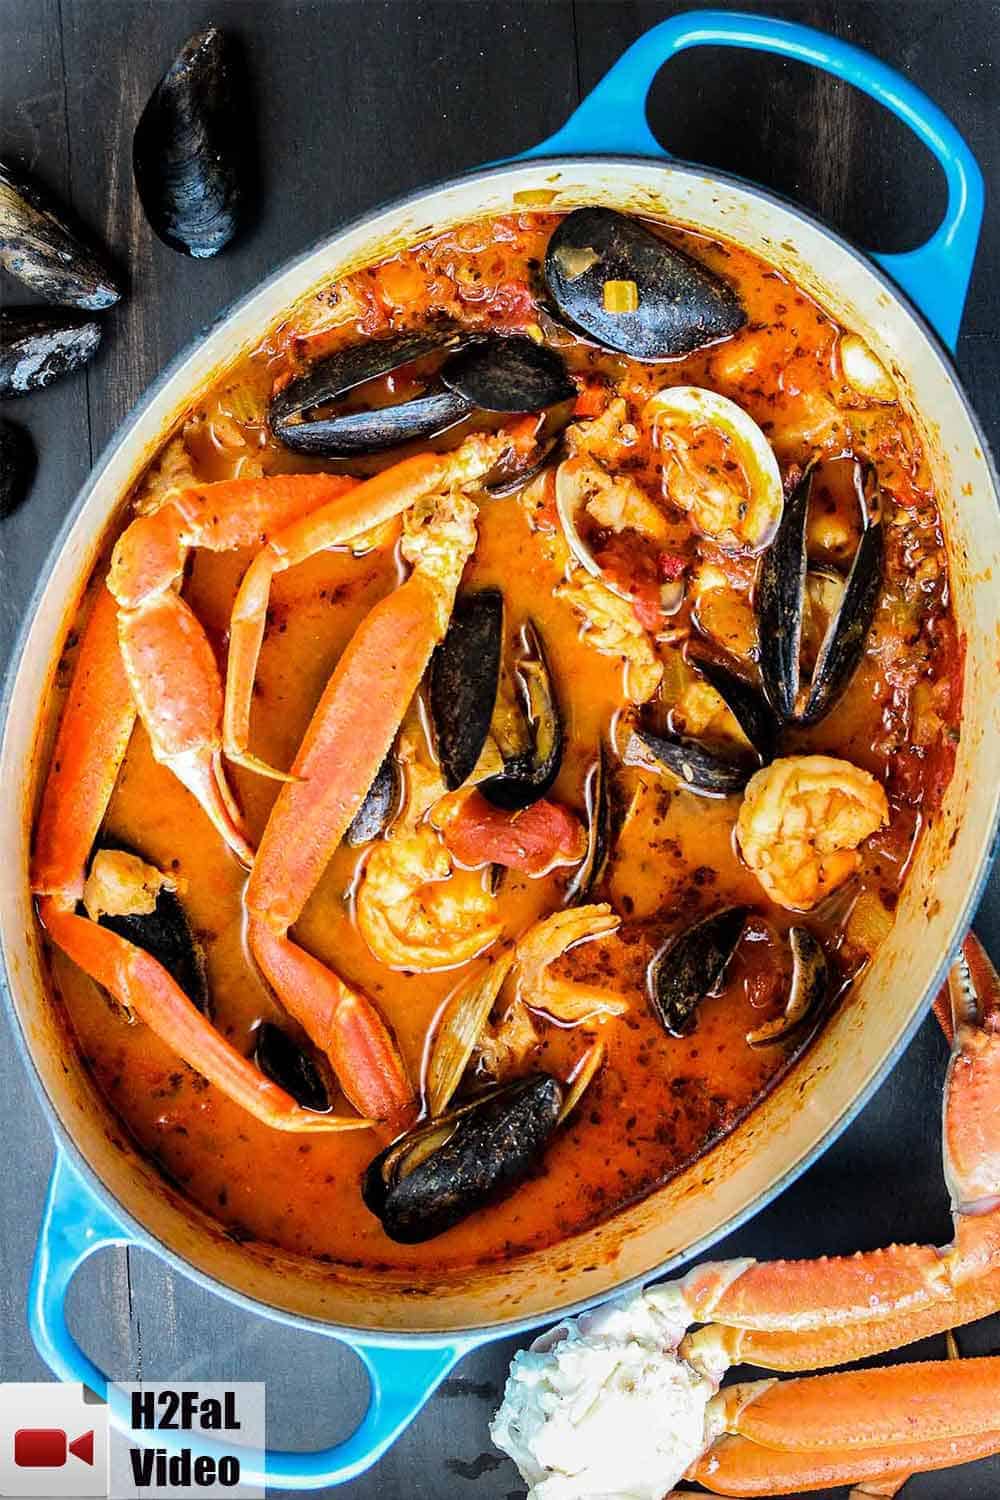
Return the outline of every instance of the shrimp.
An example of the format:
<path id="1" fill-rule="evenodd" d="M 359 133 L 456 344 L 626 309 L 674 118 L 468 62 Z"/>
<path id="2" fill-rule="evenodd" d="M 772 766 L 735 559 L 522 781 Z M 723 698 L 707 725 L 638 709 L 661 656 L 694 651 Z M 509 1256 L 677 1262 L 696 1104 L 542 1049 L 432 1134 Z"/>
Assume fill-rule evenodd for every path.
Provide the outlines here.
<path id="1" fill-rule="evenodd" d="M 888 805 L 884 789 L 872 775 L 846 761 L 823 755 L 804 755 L 781 758 L 756 773 L 748 782 L 736 822 L 736 838 L 742 856 L 772 900 L 789 910 L 810 910 L 854 873 L 860 864 L 859 845 L 888 821 Z"/>

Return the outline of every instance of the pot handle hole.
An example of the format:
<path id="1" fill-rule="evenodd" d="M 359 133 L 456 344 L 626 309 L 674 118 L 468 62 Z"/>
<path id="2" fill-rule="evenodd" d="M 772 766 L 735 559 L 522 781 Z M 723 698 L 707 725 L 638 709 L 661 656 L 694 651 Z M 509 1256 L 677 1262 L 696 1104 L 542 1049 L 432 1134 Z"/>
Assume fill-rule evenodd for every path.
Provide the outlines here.
<path id="1" fill-rule="evenodd" d="M 308 1491 L 342 1483 L 362 1473 L 378 1460 L 411 1422 L 445 1376 L 474 1345 L 468 1340 L 436 1345 L 421 1344 L 377 1346 L 345 1339 L 364 1363 L 370 1382 L 369 1406 L 358 1428 L 340 1444 L 314 1452 L 236 1449 L 190 1433 L 156 1432 L 156 1446 L 168 1449 L 184 1446 L 196 1457 L 204 1454 L 217 1458 L 236 1451 L 241 1457 L 241 1483 Z M 135 1245 L 156 1253 L 157 1245 L 124 1226 L 101 1201 L 62 1151 L 58 1150 L 41 1222 L 28 1299 L 28 1325 L 39 1355 L 60 1380 L 84 1384 L 110 1405 L 110 1421 L 117 1427 L 128 1427 L 127 1406 L 112 1377 L 98 1368 L 78 1344 L 66 1323 L 65 1299 L 74 1274 L 89 1256 L 105 1247 Z M 328 1400 L 335 1405 L 336 1392 L 331 1389 Z"/>
<path id="2" fill-rule="evenodd" d="M 943 222 L 925 244 L 914 251 L 872 256 L 922 311 L 949 349 L 955 346 L 983 217 L 983 178 L 975 157 L 957 127 L 927 95 L 890 66 L 858 47 L 806 26 L 774 17 L 706 10 L 683 13 L 661 22 L 634 41 L 555 134 L 517 159 L 556 155 L 627 154 L 669 160 L 669 155 L 651 133 L 646 116 L 648 93 L 662 65 L 680 52 L 695 46 L 728 46 L 768 52 L 813 65 L 859 88 L 903 120 L 937 159 L 946 177 L 948 200 Z"/>

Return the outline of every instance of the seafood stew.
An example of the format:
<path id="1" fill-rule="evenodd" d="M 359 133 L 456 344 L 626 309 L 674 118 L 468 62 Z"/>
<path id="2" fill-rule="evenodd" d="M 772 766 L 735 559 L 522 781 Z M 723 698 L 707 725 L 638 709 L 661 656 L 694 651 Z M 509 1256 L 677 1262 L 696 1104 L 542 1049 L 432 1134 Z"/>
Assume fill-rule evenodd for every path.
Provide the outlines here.
<path id="1" fill-rule="evenodd" d="M 598 224 L 591 209 L 563 217 L 535 212 L 465 226 L 324 289 L 221 380 L 172 437 L 131 499 L 62 661 L 68 696 L 39 815 L 34 876 L 58 994 L 93 1075 L 140 1145 L 230 1232 L 326 1262 L 437 1267 L 500 1259 L 568 1236 L 649 1192 L 726 1134 L 786 1070 L 886 936 L 917 837 L 939 803 L 954 758 L 960 666 L 939 516 L 917 435 L 876 357 L 778 272 L 742 249 L 657 225 Z"/>

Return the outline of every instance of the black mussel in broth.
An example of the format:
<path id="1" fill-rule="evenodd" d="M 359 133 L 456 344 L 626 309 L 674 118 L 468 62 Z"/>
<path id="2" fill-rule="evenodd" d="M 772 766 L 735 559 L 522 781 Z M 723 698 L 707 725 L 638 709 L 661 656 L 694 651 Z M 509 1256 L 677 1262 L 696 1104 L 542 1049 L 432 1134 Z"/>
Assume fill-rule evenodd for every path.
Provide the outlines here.
<path id="1" fill-rule="evenodd" d="M 91 862 L 82 900 L 89 917 L 155 957 L 195 1006 L 203 1013 L 209 1013 L 210 1001 L 204 952 L 190 925 L 183 905 L 170 878 L 129 848 L 105 847 L 98 849 Z"/>
<path id="2" fill-rule="evenodd" d="M 735 292 L 724 280 L 656 235 L 641 222 L 605 208 L 580 208 L 563 219 L 550 238 L 544 265 L 545 282 L 559 313 L 568 323 L 603 346 L 641 361 L 656 361 L 679 357 L 736 333 L 746 323 L 746 314 Z"/>
<path id="3" fill-rule="evenodd" d="M 609 773 L 607 753 L 603 744 L 599 746 L 597 759 L 587 777 L 585 789 L 585 799 L 587 815 L 587 845 L 584 857 L 568 884 L 564 903 L 569 906 L 579 905 L 588 900 L 602 877 L 611 848 L 611 804 L 609 792 Z"/>
<path id="4" fill-rule="evenodd" d="M 25 428 L 0 417 L 0 519 L 12 514 L 22 502 L 28 493 L 36 469 L 36 456 L 32 439 Z"/>
<path id="5" fill-rule="evenodd" d="M 662 767 L 678 779 L 687 790 L 705 796 L 721 797 L 741 792 L 760 764 L 756 757 L 732 757 L 713 750 L 694 738 L 671 734 L 658 734 L 643 728 L 636 728 L 626 744 L 623 760 L 629 765 L 648 766 L 651 758 L 657 768 Z"/>
<path id="6" fill-rule="evenodd" d="M 545 1073 L 537 1073 L 491 1089 L 408 1133 L 373 1160 L 363 1177 L 362 1194 L 366 1206 L 381 1222 L 386 1235 L 400 1243 L 419 1243 L 439 1235 L 520 1182 L 529 1174 L 558 1125 L 564 1090 L 557 1079 Z"/>
<path id="7" fill-rule="evenodd" d="M 749 908 L 736 906 L 718 911 L 703 919 L 672 940 L 655 956 L 648 970 L 648 991 L 654 1012 L 669 1035 L 680 1037 L 694 1029 L 698 1004 L 718 988 L 742 934 Z"/>
<path id="8" fill-rule="evenodd" d="M 313 1060 L 280 1026 L 263 1021 L 256 1030 L 254 1060 L 258 1068 L 272 1081 L 282 1088 L 304 1108 L 319 1113 L 328 1113 L 331 1107 L 329 1094 L 321 1073 Z"/>
<path id="9" fill-rule="evenodd" d="M 245 79 L 233 43 L 213 26 L 191 37 L 162 77 L 142 112 L 133 140 L 133 168 L 137 190 L 147 219 L 155 232 L 169 247 L 198 259 L 216 255 L 233 239 L 244 217 L 250 188 L 248 164 L 252 153 L 252 117 L 247 104 Z"/>
<path id="10" fill-rule="evenodd" d="M 461 786 L 472 774 L 487 741 L 496 702 L 504 640 L 504 599 L 499 589 L 489 588 L 458 596 L 447 632 L 432 658 L 429 689 L 431 716 L 439 760 L 449 791 Z"/>
<path id="11" fill-rule="evenodd" d="M 518 661 L 517 672 L 524 696 L 530 741 L 526 750 L 508 754 L 501 733 L 497 735 L 499 747 L 504 757 L 504 770 L 500 773 L 481 782 L 480 791 L 493 805 L 508 811 L 519 811 L 545 796 L 555 781 L 562 762 L 564 739 L 563 719 L 541 636 L 531 620 L 525 623 L 522 633 L 527 654 Z"/>
<path id="12" fill-rule="evenodd" d="M 72 373 L 87 363 L 94 355 L 101 341 L 102 327 L 98 320 L 80 312 L 22 307 L 0 311 L 0 399 L 19 396 L 45 387 L 61 376 Z"/>
<path id="13" fill-rule="evenodd" d="M 816 936 L 803 926 L 793 926 L 788 933 L 792 961 L 792 976 L 787 1000 L 782 1016 L 750 1031 L 746 1039 L 752 1047 L 761 1047 L 784 1041 L 817 1017 L 829 993 L 830 970 L 822 944 Z"/>
<path id="14" fill-rule="evenodd" d="M 457 336 L 452 330 L 432 330 L 413 333 L 396 334 L 345 347 L 316 361 L 301 375 L 292 380 L 274 395 L 270 404 L 270 421 L 276 431 L 292 418 L 301 416 L 312 409 L 337 400 L 354 390 L 395 370 L 457 343 Z"/>
<path id="15" fill-rule="evenodd" d="M 723 700 L 762 762 L 766 762 L 773 758 L 779 730 L 779 726 L 770 707 L 759 690 L 750 682 L 718 661 L 701 656 L 693 658 L 692 663 Z"/>
<path id="16" fill-rule="evenodd" d="M 468 403 L 454 392 L 446 391 L 424 396 L 396 405 L 344 412 L 332 417 L 303 422 L 282 423 L 275 428 L 275 433 L 284 446 L 292 451 L 312 456 L 344 459 L 382 451 L 441 434 L 453 427 L 469 414 Z"/>
<path id="17" fill-rule="evenodd" d="M 383 762 L 361 805 L 348 826 L 343 841 L 350 847 L 359 847 L 373 841 L 388 827 L 396 813 L 401 797 L 400 774 L 394 754 L 391 750 Z"/>
<path id="18" fill-rule="evenodd" d="M 50 194 L 27 173 L 8 162 L 0 162 L 0 266 L 47 301 L 95 311 L 109 307 L 119 300 L 120 290 L 113 273 L 103 255 L 67 224 L 65 214 Z"/>
<path id="19" fill-rule="evenodd" d="M 811 465 L 786 505 L 778 532 L 761 561 L 755 593 L 761 677 L 768 701 L 782 720 L 795 720 L 802 668 L 803 622 L 810 579 L 807 550 L 807 520 L 817 466 Z M 877 504 L 875 472 L 855 463 L 855 486 L 864 526 L 839 603 L 830 620 L 819 649 L 800 722 L 813 725 L 825 716 L 844 692 L 862 658 L 876 609 L 883 576 L 884 542 L 881 521 L 873 509 Z"/>
<path id="20" fill-rule="evenodd" d="M 446 360 L 440 371 L 442 384 L 466 398 L 471 406 L 487 411 L 505 413 L 534 412 L 576 398 L 577 391 L 560 356 L 553 350 L 538 344 L 526 336 L 511 334 L 472 339 Z"/>

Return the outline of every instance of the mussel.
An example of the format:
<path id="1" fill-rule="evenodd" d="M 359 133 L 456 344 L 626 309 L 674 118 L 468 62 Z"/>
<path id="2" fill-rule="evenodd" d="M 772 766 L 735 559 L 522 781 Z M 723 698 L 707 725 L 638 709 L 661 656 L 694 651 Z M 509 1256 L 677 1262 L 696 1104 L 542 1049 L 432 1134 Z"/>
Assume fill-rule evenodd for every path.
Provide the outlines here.
<path id="1" fill-rule="evenodd" d="M 717 989 L 741 937 L 749 908 L 734 905 L 707 916 L 672 940 L 656 954 L 647 971 L 648 992 L 655 1013 L 668 1034 L 677 1038 L 688 1034 L 695 1025 L 697 1004 Z"/>
<path id="2" fill-rule="evenodd" d="M 720 696 L 734 717 L 763 764 L 773 759 L 779 728 L 775 715 L 761 692 L 751 683 L 721 662 L 707 656 L 696 655 L 690 658 L 692 664 Z"/>
<path id="3" fill-rule="evenodd" d="M 203 1014 L 209 1011 L 209 994 L 204 953 L 189 924 L 183 905 L 167 877 L 132 850 L 121 846 L 100 847 L 93 857 L 84 890 L 83 903 L 88 914 L 99 923 L 149 953 L 160 962 L 188 998 Z"/>
<path id="4" fill-rule="evenodd" d="M 27 430 L 0 417 L 0 519 L 10 515 L 22 502 L 29 490 L 36 466 L 35 449 Z"/>
<path id="5" fill-rule="evenodd" d="M 447 786 L 451 791 L 463 784 L 473 772 L 485 745 L 494 711 L 500 675 L 504 636 L 504 598 L 498 589 L 488 588 L 458 596 L 447 633 L 432 657 L 429 686 L 430 706 L 438 756 Z"/>
<path id="6" fill-rule="evenodd" d="M 650 758 L 678 778 L 688 790 L 704 796 L 721 797 L 741 792 L 759 766 L 759 761 L 748 755 L 728 756 L 714 750 L 691 737 L 672 734 L 657 734 L 643 728 L 636 728 L 626 744 L 623 758 L 626 764 L 638 766 L 648 765 Z"/>
<path id="7" fill-rule="evenodd" d="M 524 696 L 530 744 L 526 750 L 508 754 L 499 725 L 495 725 L 499 747 L 504 758 L 504 771 L 483 781 L 479 789 L 493 805 L 508 811 L 519 811 L 546 795 L 554 782 L 562 762 L 564 738 L 563 721 L 542 639 L 535 625 L 529 619 L 521 631 L 527 653 L 518 660 L 516 670 Z"/>
<path id="8" fill-rule="evenodd" d="M 810 467 L 788 501 L 774 541 L 762 559 L 755 592 L 761 676 L 766 696 L 777 714 L 787 721 L 795 718 L 799 689 L 803 615 L 807 584 L 806 528 L 811 494 L 816 471 L 816 465 Z M 859 506 L 866 523 L 849 572 L 839 607 L 831 619 L 819 651 L 804 708 L 798 722 L 814 724 L 827 714 L 845 690 L 862 657 L 875 612 L 882 579 L 884 547 L 882 528 L 874 502 L 877 480 L 874 469 L 855 464 L 855 483 Z"/>
<path id="9" fill-rule="evenodd" d="M 275 436 L 292 451 L 335 458 L 379 451 L 444 432 L 477 409 L 500 413 L 539 411 L 573 398 L 575 389 L 558 354 L 519 334 L 464 335 L 449 327 L 396 335 L 337 350 L 281 390 L 271 402 L 270 419 Z M 440 368 L 426 379 L 421 393 L 402 403 L 369 409 L 349 409 L 310 418 L 308 412 L 348 396 L 352 391 L 397 369 L 437 353 L 448 354 Z"/>
<path id="10" fill-rule="evenodd" d="M 23 307 L 0 311 L 0 399 L 17 396 L 45 387 L 61 376 L 78 370 L 94 356 L 101 339 L 102 329 L 99 321 L 82 313 Z"/>
<path id="11" fill-rule="evenodd" d="M 258 1068 L 269 1078 L 281 1087 L 304 1108 L 319 1113 L 328 1113 L 331 1107 L 328 1090 L 319 1069 L 311 1058 L 281 1027 L 269 1022 L 262 1022 L 256 1030 L 254 1060 Z"/>
<path id="12" fill-rule="evenodd" d="M 214 256 L 228 244 L 240 226 L 249 194 L 248 165 L 252 151 L 252 128 L 244 78 L 233 45 L 217 28 L 211 27 L 189 38 L 161 79 L 142 112 L 133 140 L 133 169 L 138 194 L 151 228 L 169 247 L 198 259 Z"/>
<path id="13" fill-rule="evenodd" d="M 391 750 L 383 762 L 369 790 L 344 835 L 344 842 L 350 847 L 358 847 L 371 842 L 379 836 L 391 822 L 400 801 L 400 775 L 394 755 Z"/>
<path id="14" fill-rule="evenodd" d="M 380 1220 L 387 1236 L 400 1243 L 421 1243 L 444 1232 L 526 1178 L 558 1124 L 564 1091 L 557 1079 L 545 1073 L 536 1073 L 490 1089 L 408 1133 L 371 1162 L 362 1181 L 362 1197 L 369 1210 Z"/>
<path id="15" fill-rule="evenodd" d="M 782 1016 L 748 1032 L 746 1040 L 753 1047 L 763 1047 L 786 1040 L 816 1016 L 828 993 L 829 987 L 829 967 L 822 944 L 806 927 L 796 926 L 789 930 L 789 943 L 792 959 L 792 976 L 787 1000 Z"/>
<path id="16" fill-rule="evenodd" d="M 597 758 L 587 778 L 585 790 L 587 817 L 587 845 L 584 857 L 567 886 L 564 899 L 567 906 L 577 906 L 588 900 L 603 874 L 611 848 L 611 803 L 609 793 L 609 774 L 607 754 L 603 742 L 599 746 Z"/>
<path id="17" fill-rule="evenodd" d="M 9 163 L 0 161 L 0 266 L 46 300 L 89 310 L 101 310 L 118 301 L 120 292 L 114 275 L 101 253 L 86 243 L 67 223 L 56 201 L 28 174 Z"/>
<path id="18" fill-rule="evenodd" d="M 746 323 L 746 314 L 735 292 L 724 280 L 656 235 L 644 223 L 603 207 L 574 210 L 558 225 L 549 242 L 544 263 L 545 283 L 562 319 L 603 346 L 637 360 L 653 362 L 682 356 L 734 334 Z M 608 287 L 618 284 L 630 289 L 631 309 L 617 311 Z"/>

